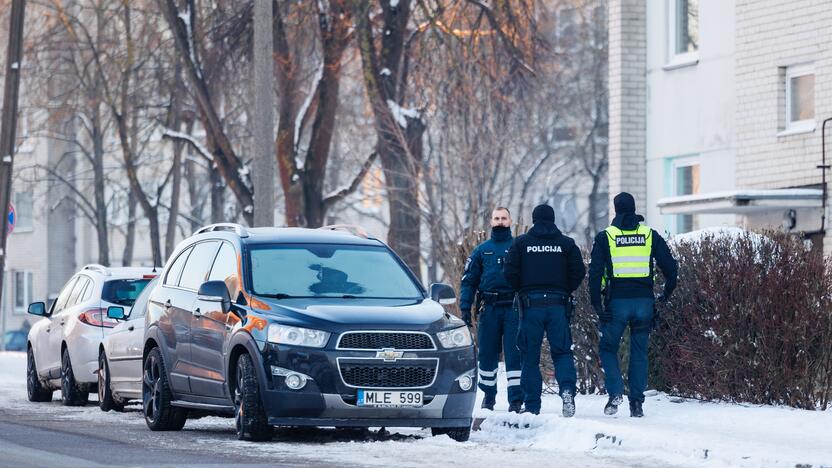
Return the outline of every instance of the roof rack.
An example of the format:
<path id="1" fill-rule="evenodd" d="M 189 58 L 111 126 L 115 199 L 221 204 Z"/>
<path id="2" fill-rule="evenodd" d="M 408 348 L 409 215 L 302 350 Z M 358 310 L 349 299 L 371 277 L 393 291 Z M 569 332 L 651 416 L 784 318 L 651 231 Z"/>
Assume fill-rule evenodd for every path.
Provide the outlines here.
<path id="1" fill-rule="evenodd" d="M 99 272 L 106 276 L 110 276 L 112 274 L 111 273 L 108 268 L 102 265 L 98 264 L 88 264 L 83 267 L 82 270 L 86 270 L 95 271 Z"/>
<path id="2" fill-rule="evenodd" d="M 317 229 L 337 231 L 342 231 L 347 232 L 355 236 L 361 237 L 367 239 L 373 239 L 366 230 L 357 225 L 345 224 L 335 224 L 331 225 L 322 226 Z"/>
<path id="3" fill-rule="evenodd" d="M 238 236 L 244 238 L 249 236 L 248 231 L 242 225 L 234 223 L 217 223 L 208 225 L 201 228 L 194 232 L 194 235 L 199 234 L 210 232 L 221 231 L 231 231 L 235 232 Z"/>

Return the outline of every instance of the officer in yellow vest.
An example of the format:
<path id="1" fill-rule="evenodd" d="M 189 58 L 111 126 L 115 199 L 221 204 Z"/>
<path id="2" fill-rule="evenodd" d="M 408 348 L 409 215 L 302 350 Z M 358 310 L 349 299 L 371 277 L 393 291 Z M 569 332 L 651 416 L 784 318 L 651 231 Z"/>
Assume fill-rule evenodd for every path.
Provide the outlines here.
<path id="1" fill-rule="evenodd" d="M 610 398 L 603 412 L 608 415 L 616 414 L 617 408 L 623 401 L 624 386 L 619 365 L 618 354 L 621 338 L 626 328 L 630 326 L 630 351 L 628 376 L 630 413 L 632 417 L 643 417 L 644 390 L 647 384 L 647 355 L 649 334 L 652 328 L 655 301 L 666 302 L 675 288 L 677 279 L 677 264 L 663 238 L 654 230 L 639 223 L 645 219 L 635 213 L 635 200 L 629 193 L 623 192 L 614 197 L 615 217 L 610 226 L 595 237 L 589 270 L 589 287 L 590 301 L 599 318 L 601 336 L 599 354 L 605 374 L 605 386 Z M 655 300 L 653 291 L 654 260 L 665 276 L 664 292 Z"/>

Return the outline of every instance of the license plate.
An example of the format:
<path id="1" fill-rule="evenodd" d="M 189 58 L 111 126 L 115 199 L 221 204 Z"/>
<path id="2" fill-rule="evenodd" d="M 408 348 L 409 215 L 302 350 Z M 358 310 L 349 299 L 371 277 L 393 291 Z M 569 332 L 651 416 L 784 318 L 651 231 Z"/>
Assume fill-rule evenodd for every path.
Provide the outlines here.
<path id="1" fill-rule="evenodd" d="M 388 407 L 392 408 L 401 407 L 419 407 L 423 406 L 423 391 L 380 391 L 358 390 L 357 401 L 357 406 L 372 407 Z"/>

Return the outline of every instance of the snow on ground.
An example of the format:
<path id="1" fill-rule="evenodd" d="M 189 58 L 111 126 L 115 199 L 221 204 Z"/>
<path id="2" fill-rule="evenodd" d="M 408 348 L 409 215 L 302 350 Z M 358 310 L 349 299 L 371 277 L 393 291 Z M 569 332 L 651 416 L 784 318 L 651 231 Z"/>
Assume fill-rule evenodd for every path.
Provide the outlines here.
<path id="1" fill-rule="evenodd" d="M 391 436 L 375 433 L 357 434 L 329 429 L 280 429 L 272 443 L 237 442 L 233 433 L 233 419 L 213 417 L 189 421 L 185 429 L 194 433 L 194 442 L 208 451 L 225 452 L 239 450 L 263 456 L 294 454 L 300 459 L 313 458 L 364 466 L 423 466 L 427 463 L 436 466 L 570 466 L 589 467 L 605 464 L 613 466 L 775 467 L 818 466 L 832 467 L 832 438 L 827 430 L 832 424 L 832 411 L 809 411 L 780 407 L 697 402 L 653 392 L 645 403 L 646 418 L 630 419 L 625 401 L 616 417 L 603 416 L 604 396 L 577 396 L 578 413 L 572 420 L 560 416 L 561 399 L 552 395 L 544 395 L 543 414 L 536 416 L 505 413 L 507 403 L 498 399 L 497 412 L 492 413 L 478 409 L 474 413 L 488 416 L 480 431 L 472 433 L 470 442 L 460 444 L 445 437 L 431 437 L 427 429 L 391 429 Z M 47 405 L 28 403 L 25 389 L 25 353 L 0 353 L 0 409 L 29 410 L 41 405 L 55 418 L 145 426 L 139 411 L 103 413 L 93 403 L 83 408 L 62 407 L 57 400 Z M 507 425 L 530 426 L 521 430 Z M 505 388 L 505 379 L 501 376 L 500 389 Z"/>

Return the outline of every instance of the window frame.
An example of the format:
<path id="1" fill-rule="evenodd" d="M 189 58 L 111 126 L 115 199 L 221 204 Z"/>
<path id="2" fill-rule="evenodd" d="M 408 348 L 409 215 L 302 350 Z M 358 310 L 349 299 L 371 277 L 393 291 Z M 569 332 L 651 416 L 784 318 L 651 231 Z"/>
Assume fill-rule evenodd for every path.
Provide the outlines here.
<path id="1" fill-rule="evenodd" d="M 35 227 L 33 212 L 34 210 L 34 196 L 30 190 L 17 190 L 12 193 L 12 202 L 15 208 L 15 225 L 12 234 L 19 233 L 26 233 L 33 232 Z M 27 210 L 21 211 L 21 204 L 18 198 L 20 194 L 28 194 L 30 203 Z M 27 226 L 20 226 L 20 220 L 22 219 L 27 220 L 28 224 Z M 21 213 L 26 213 L 24 217 L 21 219 Z"/>
<path id="2" fill-rule="evenodd" d="M 785 129 L 781 134 L 801 133 L 814 131 L 816 128 L 816 112 L 813 112 L 813 118 L 807 119 L 793 121 L 791 113 L 792 103 L 792 91 L 791 80 L 795 78 L 811 75 L 814 77 L 812 92 L 813 108 L 815 103 L 817 77 L 815 70 L 814 63 L 803 63 L 787 66 L 785 70 L 785 106 L 782 110 L 784 114 Z"/>
<path id="3" fill-rule="evenodd" d="M 185 248 L 175 257 L 173 261 L 169 262 L 170 266 L 164 273 L 164 276 L 162 280 L 162 287 L 169 287 L 178 288 L 179 282 L 181 278 L 185 265 L 190 254 L 193 250 L 193 247 L 197 244 L 191 244 Z M 168 278 L 171 274 L 171 270 L 176 264 L 176 262 L 181 258 L 183 258 L 183 262 L 182 267 L 179 271 L 175 282 L 168 282 Z"/>
<path id="4" fill-rule="evenodd" d="M 677 12 L 678 14 L 677 4 L 678 0 L 667 0 L 667 14 L 666 18 L 667 24 L 667 38 L 666 43 L 667 49 L 665 71 L 688 66 L 696 65 L 699 60 L 699 43 L 694 51 L 690 51 L 677 53 Z M 697 37 L 701 31 L 700 22 L 697 22 Z M 697 4 L 697 9 L 699 9 L 699 2 L 696 0 Z"/>
<path id="5" fill-rule="evenodd" d="M 13 292 L 12 307 L 14 314 L 24 314 L 28 311 L 28 306 L 33 300 L 33 273 L 29 270 L 12 270 L 12 282 L 11 289 Z M 17 289 L 17 276 L 18 274 L 22 275 L 24 288 L 23 295 L 24 302 L 19 307 L 17 303 L 18 298 Z"/>
<path id="6" fill-rule="evenodd" d="M 690 194 L 679 194 L 679 185 L 678 170 L 686 168 L 691 168 L 695 166 L 699 168 L 699 179 L 701 184 L 702 174 L 702 168 L 701 163 L 698 157 L 688 158 L 673 162 L 672 167 L 671 183 L 673 196 L 682 196 L 695 195 L 701 193 L 701 186 L 698 191 Z M 696 226 L 695 215 L 691 214 L 680 214 L 674 216 L 673 222 L 674 226 L 674 230 L 676 234 L 682 233 L 680 227 L 682 217 L 689 216 L 692 218 L 692 230 L 696 230 Z"/>

